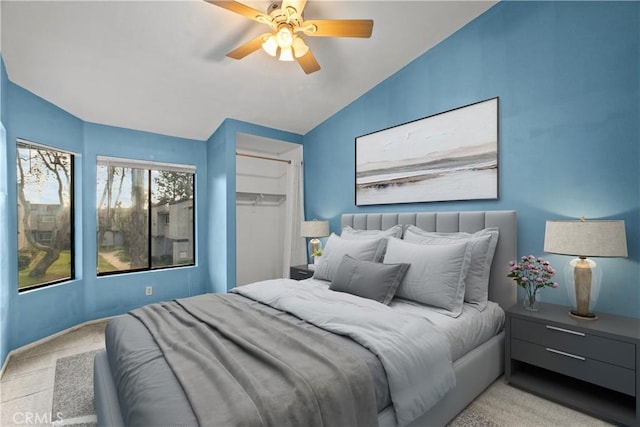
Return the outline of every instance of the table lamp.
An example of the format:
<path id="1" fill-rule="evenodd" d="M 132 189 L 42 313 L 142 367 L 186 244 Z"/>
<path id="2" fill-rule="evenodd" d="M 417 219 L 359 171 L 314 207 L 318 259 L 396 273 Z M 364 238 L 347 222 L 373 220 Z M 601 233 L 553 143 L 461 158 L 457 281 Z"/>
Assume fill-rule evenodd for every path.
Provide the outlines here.
<path id="1" fill-rule="evenodd" d="M 318 237 L 324 237 L 329 236 L 329 222 L 316 220 L 315 219 L 311 221 L 303 221 L 301 224 L 301 237 L 306 237 L 310 238 L 308 245 L 308 249 L 310 258 L 313 264 L 314 258 L 314 254 L 322 249 L 322 245 Z"/>
<path id="2" fill-rule="evenodd" d="M 573 308 L 570 312 L 570 316 L 581 319 L 596 319 L 597 317 L 593 312 L 599 294 L 602 271 L 593 260 L 586 257 L 628 257 L 624 220 L 585 220 L 583 216 L 580 220 L 546 221 L 544 244 L 544 251 L 557 254 L 579 256 L 567 264 L 565 271 L 565 280 L 569 297 L 572 302 Z"/>

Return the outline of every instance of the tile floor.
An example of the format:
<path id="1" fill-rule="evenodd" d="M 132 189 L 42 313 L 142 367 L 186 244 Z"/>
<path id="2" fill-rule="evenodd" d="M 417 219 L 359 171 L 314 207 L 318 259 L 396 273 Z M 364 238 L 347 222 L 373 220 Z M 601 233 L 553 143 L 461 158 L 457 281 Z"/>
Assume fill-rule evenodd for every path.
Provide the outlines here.
<path id="1" fill-rule="evenodd" d="M 86 325 L 15 354 L 11 358 L 0 381 L 0 426 L 29 425 L 50 425 L 56 362 L 58 359 L 98 349 L 104 348 L 104 329 L 107 321 Z"/>

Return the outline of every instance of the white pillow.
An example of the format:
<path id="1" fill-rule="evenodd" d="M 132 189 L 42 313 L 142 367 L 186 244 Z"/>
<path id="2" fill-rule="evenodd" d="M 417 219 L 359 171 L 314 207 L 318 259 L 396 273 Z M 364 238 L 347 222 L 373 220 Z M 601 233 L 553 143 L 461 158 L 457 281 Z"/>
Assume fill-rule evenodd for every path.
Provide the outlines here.
<path id="1" fill-rule="evenodd" d="M 486 228 L 472 234 L 464 232 L 448 233 L 428 232 L 417 227 L 410 225 L 406 229 L 403 239 L 409 242 L 425 244 L 446 244 L 454 242 L 467 241 L 471 244 L 471 263 L 465 281 L 465 294 L 464 301 L 472 305 L 477 309 L 481 311 L 485 309 L 488 301 L 488 289 L 490 273 L 492 262 L 499 237 L 499 228 Z"/>
<path id="2" fill-rule="evenodd" d="M 345 226 L 342 230 L 341 235 L 342 238 L 353 239 L 372 239 L 386 237 L 393 237 L 400 238 L 402 237 L 403 229 L 402 225 L 396 225 L 385 230 L 356 230 L 349 226 Z"/>
<path id="3" fill-rule="evenodd" d="M 469 268 L 471 255 L 470 245 L 465 241 L 448 244 L 426 245 L 409 242 L 395 238 L 389 238 L 384 263 L 388 264 L 407 263 L 411 265 L 397 291 L 396 296 L 408 299 L 440 308 L 439 312 L 457 318 L 462 312 L 464 293 L 464 281 Z"/>
<path id="4" fill-rule="evenodd" d="M 329 237 L 323 250 L 323 254 L 315 271 L 313 278 L 323 280 L 332 281 L 336 271 L 344 256 L 348 255 L 355 259 L 369 261 L 378 262 L 382 259 L 386 242 L 386 238 L 370 239 L 344 239 L 332 233 Z"/>

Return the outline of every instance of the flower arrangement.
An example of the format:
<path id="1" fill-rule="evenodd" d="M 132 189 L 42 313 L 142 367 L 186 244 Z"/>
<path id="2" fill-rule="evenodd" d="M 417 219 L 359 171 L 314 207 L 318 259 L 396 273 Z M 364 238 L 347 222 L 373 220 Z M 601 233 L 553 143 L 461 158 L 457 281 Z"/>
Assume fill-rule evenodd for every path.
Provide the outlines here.
<path id="1" fill-rule="evenodd" d="M 530 255 L 521 257 L 520 262 L 510 261 L 509 264 L 510 268 L 507 277 L 513 278 L 516 283 L 525 290 L 525 298 L 524 303 L 527 308 L 535 310 L 537 305 L 536 296 L 538 290 L 545 287 L 558 288 L 558 283 L 552 280 L 556 272 L 549 262 L 543 258 Z"/>

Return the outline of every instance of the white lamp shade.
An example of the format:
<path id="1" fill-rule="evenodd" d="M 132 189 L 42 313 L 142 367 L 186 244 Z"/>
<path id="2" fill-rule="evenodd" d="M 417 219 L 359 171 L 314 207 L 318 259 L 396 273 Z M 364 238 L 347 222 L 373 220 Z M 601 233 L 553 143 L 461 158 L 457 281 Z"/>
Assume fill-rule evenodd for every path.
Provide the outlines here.
<path id="1" fill-rule="evenodd" d="M 294 61 L 293 52 L 291 47 L 284 47 L 280 49 L 280 53 L 279 60 L 282 61 Z"/>
<path id="2" fill-rule="evenodd" d="M 305 44 L 304 40 L 299 37 L 296 36 L 293 41 L 292 47 L 294 52 L 294 57 L 299 58 L 303 56 L 309 51 L 309 47 Z"/>
<path id="3" fill-rule="evenodd" d="M 262 48 L 271 56 L 275 57 L 277 53 L 278 45 L 274 36 L 270 35 L 262 44 Z"/>
<path id="4" fill-rule="evenodd" d="M 303 221 L 301 224 L 301 237 L 309 237 L 313 238 L 329 236 L 329 221 L 322 221 L 314 220 L 312 221 Z"/>
<path id="5" fill-rule="evenodd" d="M 283 49 L 291 47 L 294 37 L 291 31 L 288 27 L 281 27 L 278 31 L 275 37 L 277 43 L 279 47 Z"/>
<path id="6" fill-rule="evenodd" d="M 628 257 L 624 220 L 569 220 L 567 221 L 547 221 L 546 226 L 544 244 L 544 251 L 551 253 L 584 257 Z"/>

